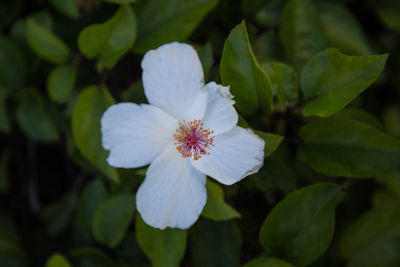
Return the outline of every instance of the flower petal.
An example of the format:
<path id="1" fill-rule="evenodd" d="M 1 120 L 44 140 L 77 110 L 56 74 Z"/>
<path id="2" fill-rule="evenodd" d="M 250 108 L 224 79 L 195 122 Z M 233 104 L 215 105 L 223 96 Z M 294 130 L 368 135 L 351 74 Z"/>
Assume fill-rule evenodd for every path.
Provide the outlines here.
<path id="1" fill-rule="evenodd" d="M 115 167 L 130 168 L 134 168 L 147 165 L 159 155 L 173 139 L 173 135 L 177 127 L 178 123 L 175 118 L 159 108 L 147 104 L 139 105 L 131 103 L 119 103 L 110 107 L 105 111 L 101 120 L 102 139 L 103 147 L 111 152 L 107 160 L 109 164 Z"/>
<path id="2" fill-rule="evenodd" d="M 142 78 L 146 96 L 148 100 L 151 104 L 159 107 L 172 114 L 180 120 L 188 120 L 201 119 L 204 115 L 207 102 L 207 94 L 204 88 L 204 79 L 202 67 L 196 52 L 191 45 L 175 42 L 161 46 L 155 50 L 151 50 L 146 53 L 141 64 L 143 71 Z"/>
<path id="3" fill-rule="evenodd" d="M 214 142 L 215 146 L 211 148 L 209 155 L 202 156 L 200 159 L 191 161 L 194 167 L 223 184 L 230 185 L 259 170 L 263 163 L 264 153 L 264 140 L 249 130 L 236 126 L 233 129 L 215 137 Z"/>
<path id="4" fill-rule="evenodd" d="M 146 177 L 139 189 L 136 196 L 137 208 L 145 222 L 153 227 L 163 229 L 167 227 L 175 227 L 183 229 L 189 228 L 198 218 L 206 202 L 207 196 L 205 186 L 206 177 L 192 166 L 189 160 L 182 157 L 177 151 L 175 146 L 171 143 L 160 156 L 155 159 L 151 164 L 147 171 Z"/>
<path id="5" fill-rule="evenodd" d="M 217 135 L 230 130 L 237 124 L 238 120 L 238 115 L 233 105 L 235 103 L 232 99 L 233 97 L 229 91 L 229 87 L 219 85 L 214 82 L 211 82 L 206 85 L 206 89 L 208 93 L 208 100 L 206 112 L 202 121 L 203 121 L 207 128 L 214 131 L 214 134 Z"/>

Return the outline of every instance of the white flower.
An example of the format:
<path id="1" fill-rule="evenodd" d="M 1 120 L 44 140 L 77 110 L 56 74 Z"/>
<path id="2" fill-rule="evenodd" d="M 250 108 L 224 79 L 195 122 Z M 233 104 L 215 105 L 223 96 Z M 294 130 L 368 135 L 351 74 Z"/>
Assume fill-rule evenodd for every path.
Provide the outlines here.
<path id="1" fill-rule="evenodd" d="M 157 228 L 175 227 L 185 229 L 190 227 L 198 218 L 206 202 L 206 193 L 205 184 L 207 175 L 226 185 L 230 185 L 259 170 L 263 163 L 264 149 L 264 141 L 252 132 L 237 126 L 238 116 L 233 106 L 234 102 L 228 88 L 212 82 L 204 84 L 202 67 L 196 52 L 191 45 L 174 42 L 147 52 L 142 61 L 143 74 L 142 78 L 146 96 L 150 104 L 119 103 L 108 108 L 101 119 L 103 147 L 111 152 L 107 160 L 110 165 L 121 168 L 135 168 L 150 164 L 144 181 L 136 195 L 137 208 L 146 223 Z"/>

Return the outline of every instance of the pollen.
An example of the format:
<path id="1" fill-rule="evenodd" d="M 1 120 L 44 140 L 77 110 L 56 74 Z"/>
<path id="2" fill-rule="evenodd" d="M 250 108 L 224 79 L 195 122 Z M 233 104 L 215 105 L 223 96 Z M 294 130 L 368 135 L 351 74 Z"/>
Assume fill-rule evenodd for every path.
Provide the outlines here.
<path id="1" fill-rule="evenodd" d="M 175 144 L 178 151 L 184 158 L 191 157 L 195 160 L 198 160 L 201 156 L 205 155 L 209 155 L 209 151 L 212 146 L 214 146 L 214 138 L 212 130 L 203 128 L 204 124 L 200 120 L 196 120 L 188 122 L 184 120 L 179 123 L 179 127 L 176 129 L 176 133 L 174 134 Z"/>

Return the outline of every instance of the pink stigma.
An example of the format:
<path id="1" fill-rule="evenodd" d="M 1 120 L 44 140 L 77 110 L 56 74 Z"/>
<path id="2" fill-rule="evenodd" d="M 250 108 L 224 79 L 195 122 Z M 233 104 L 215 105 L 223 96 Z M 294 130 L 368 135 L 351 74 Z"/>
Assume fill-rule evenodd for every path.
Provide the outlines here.
<path id="1" fill-rule="evenodd" d="M 179 123 L 179 126 L 174 135 L 174 139 L 176 140 L 175 144 L 178 151 L 184 158 L 193 156 L 193 160 L 198 160 L 203 155 L 208 155 L 209 153 L 207 149 L 209 150 L 211 146 L 214 146 L 213 141 L 215 136 L 209 136 L 214 133 L 208 129 L 203 129 L 203 124 L 200 120 L 196 120 L 188 122 L 184 121 Z"/>

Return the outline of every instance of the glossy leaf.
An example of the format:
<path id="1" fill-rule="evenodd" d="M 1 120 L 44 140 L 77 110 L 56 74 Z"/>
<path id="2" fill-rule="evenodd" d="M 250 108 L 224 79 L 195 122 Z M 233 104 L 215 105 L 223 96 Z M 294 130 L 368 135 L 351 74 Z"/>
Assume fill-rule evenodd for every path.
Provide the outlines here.
<path id="1" fill-rule="evenodd" d="M 224 195 L 223 190 L 218 184 L 214 182 L 207 178 L 206 189 L 207 187 L 207 201 L 205 206 L 202 212 L 202 216 L 210 219 L 217 220 L 228 220 L 240 217 L 240 214 L 228 204 L 224 200 Z"/>
<path id="2" fill-rule="evenodd" d="M 311 0 L 289 0 L 286 5 L 283 12 L 280 28 L 280 33 L 283 44 L 285 48 L 287 61 L 295 68 L 295 70 L 299 73 L 306 62 L 313 56 L 327 47 L 327 40 L 324 27 L 317 11 L 313 5 Z"/>
<path id="3" fill-rule="evenodd" d="M 260 236 L 260 240 L 269 255 L 279 257 L 297 266 L 305 266 L 315 261 L 328 247 L 334 234 L 335 214 L 335 207 L 340 202 L 343 197 L 339 187 L 334 184 L 315 184 L 296 191 L 290 194 L 283 200 L 270 212 L 261 229 Z"/>
<path id="4" fill-rule="evenodd" d="M 77 217 L 77 219 L 87 233 L 92 233 L 92 229 L 93 221 L 95 214 L 101 203 L 106 200 L 107 194 L 105 187 L 100 179 L 95 179 L 88 183 L 83 190 L 79 202 Z"/>
<path id="5" fill-rule="evenodd" d="M 272 112 L 272 101 L 273 95 L 270 81 L 267 75 L 260 66 L 252 51 L 249 41 L 245 23 L 244 21 L 235 27 L 230 33 L 224 44 L 223 52 L 220 65 L 220 73 L 223 85 L 230 85 L 230 91 L 235 97 L 236 107 L 241 111 L 246 114 L 255 112 L 259 104 L 263 110 L 267 112 Z"/>
<path id="6" fill-rule="evenodd" d="M 68 101 L 71 95 L 74 88 L 77 72 L 76 74 L 76 69 L 70 66 L 64 65 L 65 66 L 60 66 L 52 70 L 48 77 L 47 82 L 47 89 L 51 99 L 58 103 L 64 103 Z"/>
<path id="7" fill-rule="evenodd" d="M 311 59 L 304 68 L 301 77 L 301 86 L 305 97 L 310 100 L 302 109 L 304 116 L 310 116 L 315 115 L 323 117 L 330 116 L 343 108 L 374 82 L 378 78 L 384 67 L 388 56 L 384 55 L 354 56 L 347 56 L 334 49 L 328 49 L 318 54 Z"/>
<path id="8" fill-rule="evenodd" d="M 187 236 L 187 231 L 184 230 L 168 228 L 164 230 L 155 229 L 145 223 L 138 214 L 136 220 L 136 234 L 139 245 L 150 260 L 153 266 L 158 267 L 178 267 L 185 253 Z"/>
<path id="9" fill-rule="evenodd" d="M 114 101 L 106 88 L 100 88 L 96 86 L 90 86 L 81 91 L 78 97 L 72 116 L 72 129 L 75 142 L 81 153 L 110 179 L 115 182 L 118 182 L 117 171 L 106 163 L 107 153 L 102 147 L 101 138 L 100 120 L 102 115 L 107 108 L 114 103 Z"/>
<path id="10" fill-rule="evenodd" d="M 34 140 L 45 142 L 53 142 L 58 140 L 59 136 L 56 128 L 47 110 L 44 102 L 42 98 L 39 94 L 35 89 L 26 89 L 25 93 L 22 98 L 17 108 L 16 114 L 18 122 L 21 128 L 28 136 Z"/>
<path id="11" fill-rule="evenodd" d="M 58 11 L 62 14 L 68 17 L 73 19 L 77 19 L 79 16 L 79 11 L 77 6 L 77 2 L 74 0 L 49 0 L 49 3 Z"/>
<path id="12" fill-rule="evenodd" d="M 135 209 L 135 200 L 133 196 L 129 194 L 125 194 L 123 195 L 118 195 L 114 197 L 108 199 L 100 205 L 95 214 L 93 222 L 93 232 L 96 239 L 100 242 L 112 248 L 119 244 L 123 238 L 126 232 L 132 221 Z"/>
<path id="13" fill-rule="evenodd" d="M 190 245 L 190 252 L 193 266 L 198 267 L 203 266 L 218 267 L 236 267 L 240 266 L 239 262 L 239 258 L 241 243 L 241 238 L 239 229 L 236 224 L 232 221 L 219 222 L 203 219 L 195 224 L 189 237 Z"/>
<path id="14" fill-rule="evenodd" d="M 333 2 L 318 3 L 317 8 L 325 28 L 331 46 L 335 47 L 346 53 L 349 53 L 355 55 L 365 55 L 371 53 L 371 47 L 362 29 L 360 24 L 352 13 L 344 6 L 339 3 Z"/>
<path id="15" fill-rule="evenodd" d="M 122 5 L 117 11 L 114 16 L 104 23 L 91 25 L 84 28 L 80 33 L 78 39 L 78 45 L 81 52 L 87 57 L 92 59 L 98 57 L 101 67 L 105 67 L 109 68 L 114 66 L 117 62 L 132 46 L 136 38 L 136 17 L 129 5 Z"/>
<path id="16" fill-rule="evenodd" d="M 49 30 L 44 27 L 37 22 L 33 18 L 29 18 L 26 23 L 26 32 L 28 41 L 31 48 L 41 57 L 50 62 L 59 64 L 67 61 L 70 52 L 68 47 L 62 40 Z"/>
<path id="17" fill-rule="evenodd" d="M 71 267 L 70 263 L 62 255 L 58 253 L 54 253 L 47 261 L 45 267 Z"/>
<path id="18" fill-rule="evenodd" d="M 400 165 L 400 141 L 389 136 L 372 126 L 358 121 L 342 118 L 333 119 L 321 119 L 315 120 L 303 127 L 300 131 L 301 137 L 305 139 L 306 143 L 300 147 L 300 159 L 312 167 L 313 169 L 322 174 L 334 176 L 357 177 L 371 177 L 393 171 Z"/>
<path id="19" fill-rule="evenodd" d="M 281 260 L 273 258 L 267 258 L 269 259 L 263 258 L 259 258 L 251 261 L 244 265 L 243 267 L 289 267 L 294 266 L 290 264 Z"/>
<path id="20" fill-rule="evenodd" d="M 207 13 L 215 7 L 219 0 L 193 0 L 189 1 L 183 0 L 171 0 L 167 1 L 161 0 L 148 0 L 146 1 L 138 1 L 135 10 L 137 10 L 138 18 L 138 39 L 134 47 L 134 51 L 138 53 L 143 53 L 150 49 L 153 49 L 165 43 L 169 43 L 175 41 L 184 41 L 193 31 Z"/>
<path id="21" fill-rule="evenodd" d="M 347 228 L 341 237 L 340 242 L 340 249 L 341 253 L 348 261 L 348 267 L 364 266 L 368 267 L 377 266 L 396 266 L 400 261 L 400 255 L 398 252 L 400 248 L 399 240 L 400 236 L 400 209 L 398 198 L 392 198 L 380 205 L 375 204 L 375 207 L 358 218 Z M 384 196 L 387 197 L 387 192 Z"/>

